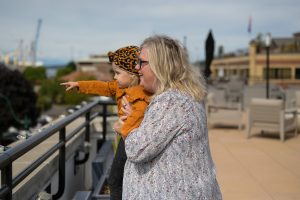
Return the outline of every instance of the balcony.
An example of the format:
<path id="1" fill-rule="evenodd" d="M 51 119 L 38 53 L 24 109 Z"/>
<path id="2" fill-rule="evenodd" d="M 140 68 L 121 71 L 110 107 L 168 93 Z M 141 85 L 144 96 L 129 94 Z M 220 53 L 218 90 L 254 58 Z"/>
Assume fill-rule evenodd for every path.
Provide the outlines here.
<path id="1" fill-rule="evenodd" d="M 36 199 L 43 195 L 53 199 L 74 199 L 78 200 L 89 199 L 110 199 L 106 184 L 106 180 L 113 157 L 112 141 L 114 136 L 110 131 L 110 125 L 116 118 L 111 107 L 115 102 L 98 100 L 90 103 L 64 118 L 59 119 L 33 135 L 28 139 L 12 145 L 10 149 L 0 154 L 1 182 L 0 199 Z M 300 138 L 291 136 L 281 143 L 277 137 L 257 135 L 247 140 L 245 129 L 239 129 L 231 127 L 214 127 L 209 129 L 209 138 L 212 155 L 216 166 L 217 176 L 224 199 L 237 200 L 243 199 L 268 200 L 289 200 L 300 199 Z M 243 123 L 246 123 L 246 111 L 243 111 L 242 116 Z"/>

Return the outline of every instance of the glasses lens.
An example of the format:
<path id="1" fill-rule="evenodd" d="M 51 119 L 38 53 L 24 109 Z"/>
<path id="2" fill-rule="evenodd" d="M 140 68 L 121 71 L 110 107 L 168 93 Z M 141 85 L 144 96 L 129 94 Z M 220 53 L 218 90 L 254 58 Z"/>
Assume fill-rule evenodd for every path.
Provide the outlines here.
<path id="1" fill-rule="evenodd" d="M 141 68 L 149 63 L 148 61 L 144 61 L 140 59 L 138 61 L 138 69 L 142 69 Z"/>
<path id="2" fill-rule="evenodd" d="M 138 68 L 141 69 L 142 67 L 142 60 L 140 58 L 138 61 Z"/>

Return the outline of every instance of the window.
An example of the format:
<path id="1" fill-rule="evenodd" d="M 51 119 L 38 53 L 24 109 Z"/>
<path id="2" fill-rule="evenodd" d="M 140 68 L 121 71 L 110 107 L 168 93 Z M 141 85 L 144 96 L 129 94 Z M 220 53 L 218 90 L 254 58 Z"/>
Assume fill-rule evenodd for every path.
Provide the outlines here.
<path id="1" fill-rule="evenodd" d="M 300 68 L 296 68 L 295 71 L 295 79 L 300 79 Z"/>
<path id="2" fill-rule="evenodd" d="M 269 78 L 272 79 L 291 79 L 291 69 L 289 68 L 270 68 L 269 71 Z M 266 78 L 266 67 L 264 70 L 264 78 Z M 300 72 L 299 70 L 299 74 L 300 76 Z"/>

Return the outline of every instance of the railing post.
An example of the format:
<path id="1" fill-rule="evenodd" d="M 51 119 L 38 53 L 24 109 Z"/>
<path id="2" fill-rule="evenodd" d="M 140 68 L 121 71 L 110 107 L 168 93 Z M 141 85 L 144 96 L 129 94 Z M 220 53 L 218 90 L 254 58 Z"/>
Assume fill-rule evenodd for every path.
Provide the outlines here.
<path id="1" fill-rule="evenodd" d="M 103 141 L 106 141 L 107 125 L 106 127 L 107 123 L 107 113 L 108 115 L 107 110 L 107 108 L 108 104 L 103 104 L 103 117 L 102 115 L 103 119 L 102 125 L 103 127 Z"/>
<path id="2" fill-rule="evenodd" d="M 76 174 L 76 166 L 82 164 L 84 164 L 89 158 L 89 151 L 88 149 L 90 145 L 89 142 L 90 142 L 90 112 L 87 112 L 85 116 L 86 122 L 88 122 L 85 127 L 85 137 L 84 150 L 85 154 L 83 159 L 80 160 L 78 159 L 79 155 L 79 151 L 76 152 L 74 158 L 74 174 Z"/>
<path id="3" fill-rule="evenodd" d="M 63 195 L 65 187 L 65 165 L 66 159 L 65 161 L 66 155 L 65 157 L 66 151 L 66 147 L 65 149 L 66 143 L 66 129 L 64 126 L 59 132 L 59 143 L 63 143 L 65 144 L 61 146 L 59 150 L 59 181 L 58 190 L 56 194 L 52 196 L 54 200 L 58 199 Z"/>
<path id="4" fill-rule="evenodd" d="M 85 133 L 86 131 L 85 137 L 85 141 L 88 142 L 90 141 L 90 123 L 87 123 L 86 127 L 85 128 Z M 85 116 L 86 122 L 90 122 L 90 112 L 87 112 Z"/>
<path id="5" fill-rule="evenodd" d="M 1 153 L 0 158 L 1 181 L 0 186 L 0 200 L 12 200 L 13 194 L 13 189 L 47 159 L 56 152 L 59 151 L 58 158 L 58 188 L 57 193 L 52 195 L 52 199 L 59 199 L 64 194 L 66 177 L 65 178 L 66 166 L 66 142 L 72 138 L 84 128 L 86 133 L 85 140 L 90 140 L 90 126 L 85 123 L 89 122 L 98 116 L 98 113 L 92 114 L 91 109 L 98 105 L 102 105 L 104 110 L 104 140 L 106 136 L 106 127 L 107 109 L 107 105 L 103 105 L 106 103 L 95 101 L 85 107 L 61 120 L 37 134 L 35 134 L 27 140 L 15 146 L 6 153 Z M 50 148 L 49 151 L 43 154 L 34 161 L 13 178 L 12 165 L 13 162 L 38 145 L 54 134 L 56 134 L 59 130 L 59 142 Z M 66 126 L 71 122 L 75 120 L 84 115 L 86 113 L 86 122 L 82 124 L 76 128 L 66 137 Z M 84 163 L 88 158 L 89 153 L 86 153 L 84 158 L 77 163 Z M 51 183 L 46 189 L 48 193 L 51 193 Z M 89 144 L 84 144 L 89 148 Z M 18 195 L 20 194 L 16 192 Z"/>
<path id="6" fill-rule="evenodd" d="M 1 169 L 1 188 L 3 185 L 7 185 L 9 189 L 9 192 L 5 195 L 4 199 L 7 200 L 12 200 L 12 163 L 8 164 L 2 171 Z"/>

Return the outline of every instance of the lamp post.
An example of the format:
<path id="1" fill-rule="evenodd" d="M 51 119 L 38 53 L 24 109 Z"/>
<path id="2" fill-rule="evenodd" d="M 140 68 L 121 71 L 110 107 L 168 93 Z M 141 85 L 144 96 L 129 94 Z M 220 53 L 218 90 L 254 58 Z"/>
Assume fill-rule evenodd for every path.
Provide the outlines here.
<path id="1" fill-rule="evenodd" d="M 268 100 L 269 96 L 269 68 L 270 54 L 269 56 L 270 52 L 271 38 L 271 34 L 269 33 L 267 33 L 265 37 L 266 54 L 266 97 Z"/>

